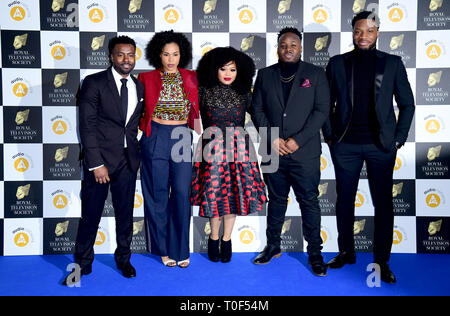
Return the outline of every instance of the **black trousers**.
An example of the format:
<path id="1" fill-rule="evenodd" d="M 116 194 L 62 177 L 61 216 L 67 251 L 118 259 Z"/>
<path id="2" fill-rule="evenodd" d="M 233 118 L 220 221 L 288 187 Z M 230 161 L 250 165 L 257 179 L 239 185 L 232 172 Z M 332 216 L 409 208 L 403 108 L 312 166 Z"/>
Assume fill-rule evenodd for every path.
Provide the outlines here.
<path id="1" fill-rule="evenodd" d="M 336 184 L 337 196 L 336 209 L 339 251 L 354 252 L 354 240 L 355 200 L 361 171 L 364 161 L 366 162 L 369 185 L 370 191 L 374 206 L 375 212 L 374 257 L 376 263 L 388 263 L 392 247 L 393 237 L 394 216 L 392 195 L 393 179 L 393 173 L 397 152 L 395 148 L 388 152 L 382 150 L 377 146 L 373 144 L 362 145 L 356 144 L 338 143 L 331 146 L 331 150 L 336 176 Z"/>
<path id="2" fill-rule="evenodd" d="M 281 234 L 287 208 L 290 189 L 292 187 L 300 207 L 302 216 L 303 234 L 305 239 L 308 243 L 307 250 L 309 255 L 320 255 L 322 248 L 322 240 L 320 232 L 321 228 L 321 212 L 318 199 L 319 192 L 318 188 L 320 181 L 320 156 L 306 161 L 298 162 L 289 157 L 284 156 L 280 158 L 278 171 L 274 173 L 264 173 L 264 179 L 268 188 L 269 198 L 267 220 L 267 228 L 266 232 L 268 245 L 280 246 L 281 242 Z"/>
<path id="3" fill-rule="evenodd" d="M 82 216 L 79 225 L 75 248 L 75 262 L 82 267 L 92 264 L 94 257 L 94 245 L 108 192 L 111 188 L 112 203 L 114 208 L 116 224 L 116 234 L 117 248 L 115 252 L 115 260 L 118 265 L 124 264 L 130 259 L 131 255 L 130 245 L 131 245 L 133 229 L 133 219 L 134 201 L 137 173 L 130 170 L 125 154 L 122 161 L 117 169 L 114 173 L 109 175 L 111 182 L 106 184 L 100 184 L 95 181 L 94 173 L 84 167 L 84 180 L 82 184 L 81 199 L 82 197 Z"/>

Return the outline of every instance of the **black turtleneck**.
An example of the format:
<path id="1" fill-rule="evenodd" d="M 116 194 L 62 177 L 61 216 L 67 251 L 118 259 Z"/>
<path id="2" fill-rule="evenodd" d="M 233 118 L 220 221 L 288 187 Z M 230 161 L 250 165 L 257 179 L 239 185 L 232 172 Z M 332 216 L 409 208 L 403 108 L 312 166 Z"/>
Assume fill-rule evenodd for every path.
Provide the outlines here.
<path id="1" fill-rule="evenodd" d="M 280 59 L 279 63 L 280 67 L 280 71 L 281 77 L 285 78 L 289 78 L 297 72 L 300 62 L 300 61 L 294 63 L 284 62 L 283 63 Z M 295 79 L 295 76 L 294 79 L 289 82 L 285 83 L 286 82 L 281 81 L 282 89 L 284 100 L 284 105 L 285 107 L 289 97 L 289 96 L 292 85 Z"/>
<path id="2" fill-rule="evenodd" d="M 376 64 L 376 50 L 360 50 L 356 48 L 353 56 L 354 68 L 354 100 L 352 118 L 350 125 L 343 142 L 355 144 L 368 144 L 377 142 L 377 136 L 379 128 L 376 117 L 375 108 L 375 100 L 374 91 Z"/>

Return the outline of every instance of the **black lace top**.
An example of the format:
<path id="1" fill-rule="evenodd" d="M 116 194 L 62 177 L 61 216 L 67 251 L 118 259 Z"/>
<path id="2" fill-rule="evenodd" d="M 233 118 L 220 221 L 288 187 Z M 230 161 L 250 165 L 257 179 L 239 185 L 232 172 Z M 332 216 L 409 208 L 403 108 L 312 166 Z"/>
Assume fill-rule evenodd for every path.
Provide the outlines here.
<path id="1" fill-rule="evenodd" d="M 251 93 L 244 95 L 240 95 L 229 86 L 221 84 L 209 89 L 199 87 L 199 97 L 200 109 L 203 126 L 205 129 L 212 126 L 216 126 L 222 129 L 229 127 L 245 127 L 245 121 L 246 113 L 250 106 L 251 102 Z"/>

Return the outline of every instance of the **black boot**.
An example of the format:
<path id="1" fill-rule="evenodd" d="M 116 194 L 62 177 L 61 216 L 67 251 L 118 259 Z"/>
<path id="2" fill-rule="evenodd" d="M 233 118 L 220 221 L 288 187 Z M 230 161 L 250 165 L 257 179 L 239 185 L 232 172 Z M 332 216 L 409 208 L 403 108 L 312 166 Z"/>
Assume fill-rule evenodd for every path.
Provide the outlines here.
<path id="1" fill-rule="evenodd" d="M 211 237 L 209 237 L 208 242 L 208 256 L 211 261 L 215 262 L 219 262 L 220 260 L 220 259 L 219 240 L 212 240 Z"/>
<path id="2" fill-rule="evenodd" d="M 220 249 L 221 255 L 221 260 L 223 263 L 227 263 L 230 262 L 232 255 L 232 246 L 231 239 L 228 241 L 224 241 L 222 238 L 221 240 L 221 251 Z"/>

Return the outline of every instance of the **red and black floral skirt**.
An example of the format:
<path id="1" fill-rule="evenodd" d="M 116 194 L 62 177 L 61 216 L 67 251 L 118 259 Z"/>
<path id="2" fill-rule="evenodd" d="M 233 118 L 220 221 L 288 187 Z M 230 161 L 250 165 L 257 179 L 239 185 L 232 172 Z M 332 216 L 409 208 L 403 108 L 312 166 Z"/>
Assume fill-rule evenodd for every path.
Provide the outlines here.
<path id="1" fill-rule="evenodd" d="M 199 216 L 212 218 L 230 214 L 245 215 L 263 210 L 264 205 L 267 201 L 265 186 L 260 173 L 256 153 L 250 139 L 243 129 L 237 129 L 225 135 L 221 133 L 213 135 L 218 129 L 210 129 L 202 135 L 195 151 L 191 191 L 191 205 L 200 206 Z"/>

